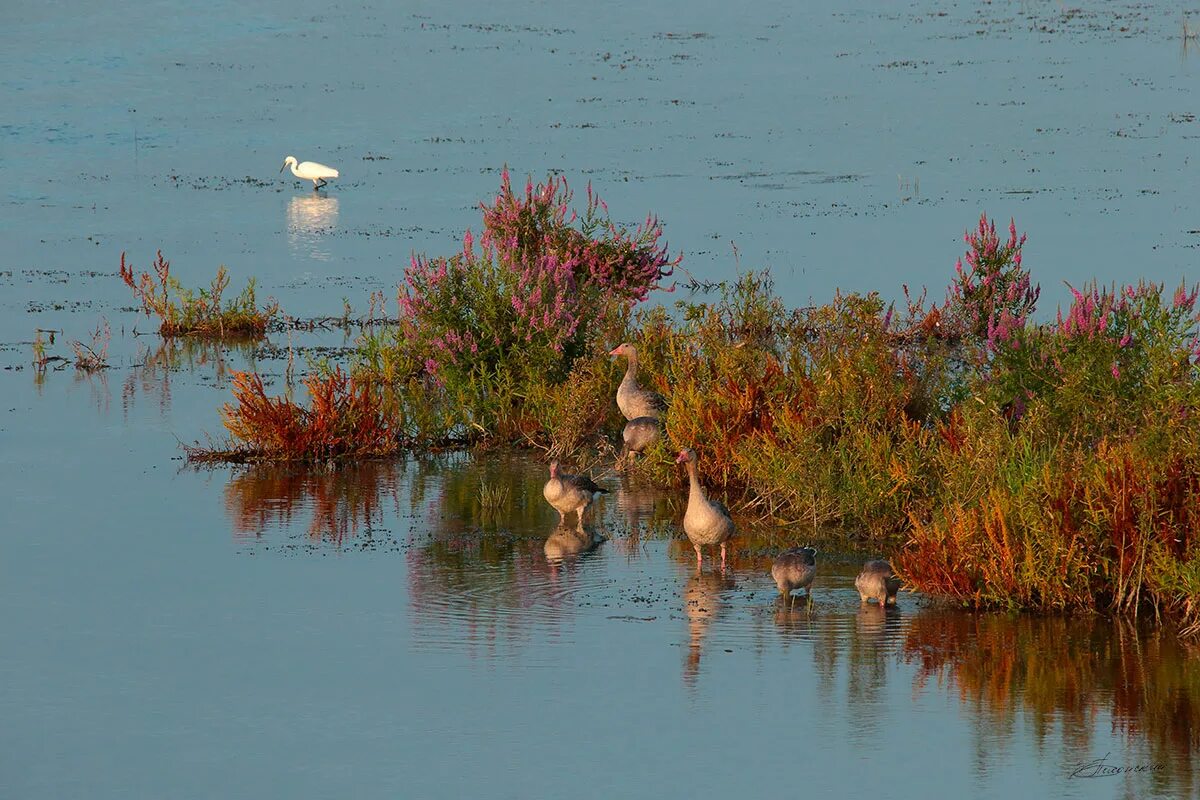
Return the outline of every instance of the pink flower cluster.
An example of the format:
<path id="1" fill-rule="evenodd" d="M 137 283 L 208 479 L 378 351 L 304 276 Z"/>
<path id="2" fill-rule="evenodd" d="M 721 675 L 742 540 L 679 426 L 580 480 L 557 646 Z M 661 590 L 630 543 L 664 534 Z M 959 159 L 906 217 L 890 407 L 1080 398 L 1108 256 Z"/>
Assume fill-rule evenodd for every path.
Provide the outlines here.
<path id="1" fill-rule="evenodd" d="M 542 185 L 528 180 L 522 193 L 513 193 L 509 173 L 505 168 L 499 193 L 491 205 L 482 205 L 484 230 L 478 244 L 469 230 L 464 234 L 461 252 L 449 258 L 412 257 L 397 298 L 408 340 L 428 343 L 424 373 L 439 383 L 440 366 L 501 357 L 516 343 L 524 343 L 526 353 L 535 350 L 561 357 L 572 342 L 577 353 L 584 330 L 604 314 L 640 303 L 670 275 L 680 258 L 671 259 L 662 241 L 663 229 L 656 217 L 650 215 L 632 233 L 610 221 L 605 203 L 588 188 L 586 209 L 581 217 L 570 209 L 571 192 L 564 178 L 552 176 Z"/>
<path id="2" fill-rule="evenodd" d="M 1002 242 L 992 221 L 982 214 L 976 231 L 967 231 L 963 236 L 970 249 L 956 262 L 956 279 L 947 292 L 945 307 L 949 328 L 960 334 L 973 334 L 985 339 L 989 350 L 994 351 L 1005 345 L 1018 346 L 1016 335 L 1023 328 L 1035 308 L 1041 289 L 1032 284 L 1030 273 L 1022 267 L 1022 249 L 1026 239 L 1025 235 L 1018 236 L 1014 221 L 1010 220 L 1008 240 Z"/>
<path id="3" fill-rule="evenodd" d="M 1181 284 L 1174 294 L 1173 303 L 1173 308 L 1177 310 L 1183 310 L 1189 313 L 1193 313 L 1195 308 L 1196 302 L 1200 293 L 1200 285 L 1198 285 L 1189 293 L 1186 288 L 1186 284 Z"/>
<path id="4" fill-rule="evenodd" d="M 1152 283 L 1140 282 L 1137 286 L 1129 285 L 1119 290 L 1103 289 L 1095 285 L 1085 286 L 1083 292 L 1067 285 L 1074 297 L 1065 318 L 1060 308 L 1056 322 L 1057 330 L 1068 340 L 1093 340 L 1105 338 L 1115 342 L 1121 350 L 1129 346 L 1133 338 L 1133 331 L 1145 329 L 1155 318 L 1162 318 L 1159 324 L 1170 325 L 1172 319 L 1188 328 L 1194 327 L 1197 322 L 1196 304 L 1200 294 L 1200 285 L 1188 291 L 1186 285 L 1181 285 L 1174 293 L 1170 307 L 1162 306 L 1163 286 Z"/>
<path id="5" fill-rule="evenodd" d="M 1072 296 L 1072 302 L 1066 314 L 1059 310 L 1053 330 L 1060 336 L 1059 356 L 1076 343 L 1105 343 L 1110 347 L 1115 346 L 1114 357 L 1109 369 L 1114 379 L 1121 379 L 1121 362 L 1136 365 L 1143 356 L 1137 353 L 1123 354 L 1133 345 L 1140 343 L 1167 343 L 1188 348 L 1189 357 L 1200 358 L 1200 321 L 1195 308 L 1200 294 L 1200 286 L 1188 291 L 1185 284 L 1175 291 L 1169 306 L 1164 303 L 1163 286 L 1153 283 L 1141 282 L 1118 290 L 1089 285 L 1081 291 L 1069 286 Z M 1054 362 L 1061 369 L 1059 358 L 1055 355 Z"/>
<path id="6" fill-rule="evenodd" d="M 516 290 L 511 297 L 511 305 L 517 316 L 510 327 L 514 338 L 529 343 L 540 333 L 555 353 L 562 353 L 564 344 L 576 334 L 585 312 L 592 309 L 580 308 L 575 275 L 575 259 L 563 260 L 548 252 L 532 262 L 524 264 L 517 280 Z"/>
<path id="7" fill-rule="evenodd" d="M 509 174 L 506 168 L 502 174 L 501 190 L 491 207 L 482 206 L 486 241 L 524 260 L 536 260 L 546 254 L 554 255 L 559 263 L 571 263 L 580 290 L 594 289 L 631 305 L 645 300 L 672 272 L 680 258 L 671 259 L 666 244 L 661 242 L 664 228 L 652 214 L 631 233 L 613 223 L 607 213 L 607 205 L 587 185 L 587 204 L 582 218 L 569 209 L 572 193 L 565 178 L 552 176 L 543 184 L 526 183 L 523 196 L 513 194 Z M 572 227 L 578 220 L 580 228 Z"/>
<path id="8" fill-rule="evenodd" d="M 1128 286 L 1125 291 L 1117 295 L 1093 286 L 1088 289 L 1086 294 L 1072 287 L 1068 286 L 1073 296 L 1073 300 L 1065 319 L 1060 308 L 1057 317 L 1057 329 L 1069 339 L 1086 339 L 1091 340 L 1104 336 L 1108 333 L 1110 320 L 1115 320 L 1114 312 L 1125 312 L 1128 307 L 1127 293 L 1133 289 Z M 1120 340 L 1122 348 L 1128 343 L 1128 334 Z"/>
<path id="9" fill-rule="evenodd" d="M 410 265 L 405 271 L 405 282 L 400 288 L 397 299 L 401 317 L 416 318 L 430 307 L 432 297 L 448 276 L 451 264 L 446 258 L 429 259 L 424 256 L 415 254 L 411 257 Z"/>
<path id="10" fill-rule="evenodd" d="M 440 352 L 448 354 L 453 358 L 459 355 L 468 354 L 473 355 L 479 352 L 478 345 L 474 336 L 470 331 L 460 333 L 454 330 L 450 330 L 440 336 L 435 336 L 432 341 L 433 347 Z"/>

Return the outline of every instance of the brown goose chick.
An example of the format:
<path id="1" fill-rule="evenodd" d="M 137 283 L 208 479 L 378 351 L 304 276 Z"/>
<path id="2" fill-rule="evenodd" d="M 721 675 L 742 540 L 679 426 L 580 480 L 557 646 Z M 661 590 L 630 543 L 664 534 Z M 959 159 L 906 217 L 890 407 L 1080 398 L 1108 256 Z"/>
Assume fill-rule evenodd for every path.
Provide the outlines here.
<path id="1" fill-rule="evenodd" d="M 725 504 L 707 498 L 698 476 L 696 452 L 687 448 L 679 452 L 675 463 L 686 463 L 690 485 L 687 508 L 683 520 L 684 531 L 695 548 L 698 569 L 702 568 L 701 545 L 720 545 L 722 571 L 726 565 L 726 543 L 735 534 L 735 525 Z"/>
<path id="2" fill-rule="evenodd" d="M 623 446 L 617 461 L 618 467 L 623 467 L 632 454 L 639 454 L 660 438 L 663 430 L 661 421 L 657 417 L 644 416 L 628 421 L 624 427 L 622 434 Z"/>
<path id="3" fill-rule="evenodd" d="M 880 606 L 896 604 L 896 597 L 900 584 L 900 580 L 894 573 L 888 562 L 884 560 L 871 560 L 866 563 L 855 580 L 855 586 L 860 595 L 861 602 L 865 603 L 870 599 L 878 600 Z"/>
<path id="4" fill-rule="evenodd" d="M 550 477 L 544 486 L 543 494 L 548 503 L 560 513 L 560 522 L 565 522 L 566 515 L 576 511 L 578 526 L 582 529 L 583 517 L 588 505 L 600 494 L 609 492 L 587 477 L 561 473 L 558 461 L 552 461 L 550 465 Z"/>
<path id="5" fill-rule="evenodd" d="M 661 395 L 641 388 L 637 381 L 637 354 L 635 346 L 629 343 L 623 343 L 609 352 L 611 356 L 626 356 L 628 363 L 627 370 L 618 388 L 616 399 L 618 407 L 626 420 L 633 420 L 642 417 L 650 417 L 659 418 L 666 411 L 666 404 Z"/>
<path id="6" fill-rule="evenodd" d="M 806 589 L 807 596 L 811 596 L 811 584 L 816 572 L 816 549 L 811 547 L 792 548 L 780 554 L 772 565 L 771 574 L 782 597 L 793 597 L 790 592 L 799 589 Z"/>

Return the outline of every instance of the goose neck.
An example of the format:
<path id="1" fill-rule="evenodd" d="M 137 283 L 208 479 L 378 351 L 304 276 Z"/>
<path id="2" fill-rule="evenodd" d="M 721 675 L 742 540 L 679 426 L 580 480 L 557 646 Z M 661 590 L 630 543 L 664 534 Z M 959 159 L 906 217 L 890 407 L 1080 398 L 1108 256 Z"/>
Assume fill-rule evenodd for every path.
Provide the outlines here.
<path id="1" fill-rule="evenodd" d="M 631 382 L 636 379 L 638 364 L 636 355 L 631 353 L 627 355 L 627 369 L 623 380 Z"/>
<path id="2" fill-rule="evenodd" d="M 689 494 L 689 502 L 706 500 L 704 490 L 699 480 L 697 466 L 693 463 L 689 462 L 687 465 L 687 470 L 689 478 L 690 489 Z"/>

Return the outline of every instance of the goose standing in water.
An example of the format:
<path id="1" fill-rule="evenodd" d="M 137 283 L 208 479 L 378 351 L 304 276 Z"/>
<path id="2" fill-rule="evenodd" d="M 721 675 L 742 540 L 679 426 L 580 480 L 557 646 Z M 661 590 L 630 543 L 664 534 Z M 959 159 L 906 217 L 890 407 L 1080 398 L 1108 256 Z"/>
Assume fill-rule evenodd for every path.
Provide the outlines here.
<path id="1" fill-rule="evenodd" d="M 896 602 L 896 597 L 900 584 L 900 580 L 894 573 L 889 563 L 884 560 L 871 560 L 866 563 L 855 581 L 855 586 L 860 595 L 861 602 L 865 604 L 870 599 L 878 600 L 880 607 L 887 605 L 895 606 Z"/>
<path id="2" fill-rule="evenodd" d="M 597 496 L 609 492 L 585 476 L 579 476 L 561 473 L 558 461 L 552 461 L 550 465 L 550 477 L 544 486 L 543 493 L 545 499 L 560 515 L 560 523 L 565 523 L 566 515 L 576 511 L 578 526 L 582 530 L 584 512 Z"/>
<path id="3" fill-rule="evenodd" d="M 815 574 L 817 549 L 810 547 L 789 549 L 778 556 L 772 565 L 771 574 L 782 597 L 790 597 L 793 604 L 795 599 L 791 592 L 798 589 L 806 589 L 806 597 L 811 598 L 811 584 Z"/>
<path id="4" fill-rule="evenodd" d="M 709 500 L 706 496 L 698 476 L 696 452 L 688 449 L 679 452 L 675 463 L 686 463 L 690 484 L 688 503 L 683 522 L 684 531 L 695 548 L 697 559 L 697 568 L 702 569 L 702 545 L 720 545 L 722 571 L 726 566 L 726 543 L 735 534 L 735 525 L 726 506 L 718 501 Z"/>
<path id="5" fill-rule="evenodd" d="M 665 400 L 657 393 L 641 388 L 637 381 L 637 352 L 635 346 L 629 343 L 624 343 L 610 351 L 610 356 L 626 356 L 628 363 L 627 370 L 618 388 L 616 399 L 618 407 L 626 420 L 633 420 L 643 417 L 660 418 L 666 409 Z"/>
<path id="6" fill-rule="evenodd" d="M 617 468 L 621 469 L 632 454 L 639 454 L 652 444 L 659 439 L 663 430 L 661 421 L 657 417 L 643 416 L 628 421 L 624 427 L 622 434 L 623 446 L 617 461 Z"/>

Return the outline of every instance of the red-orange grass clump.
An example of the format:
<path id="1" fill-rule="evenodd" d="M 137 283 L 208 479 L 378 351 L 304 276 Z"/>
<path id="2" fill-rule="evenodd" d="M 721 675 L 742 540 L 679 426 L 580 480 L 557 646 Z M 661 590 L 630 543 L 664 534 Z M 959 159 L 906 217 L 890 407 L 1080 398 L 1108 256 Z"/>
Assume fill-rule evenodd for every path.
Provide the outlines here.
<path id="1" fill-rule="evenodd" d="M 124 251 L 121 255 L 119 270 L 120 276 L 141 304 L 144 314 L 157 316 L 165 324 L 171 314 L 169 297 L 170 279 L 170 263 L 164 259 L 160 249 L 152 265 L 154 276 L 146 271 L 135 277 L 133 264 L 127 264 Z"/>
<path id="2" fill-rule="evenodd" d="M 971 544 L 972 536 L 980 525 L 980 512 L 957 507 L 949 510 L 941 525 L 931 524 L 915 518 L 911 519 L 914 529 L 909 545 L 894 558 L 894 563 L 910 585 L 918 586 L 923 591 L 970 603 L 978 602 L 979 596 L 977 582 L 976 555 Z"/>
<path id="3" fill-rule="evenodd" d="M 371 382 L 357 380 L 339 368 L 326 375 L 311 375 L 304 381 L 312 401 L 310 407 L 304 407 L 286 398 L 267 396 L 260 375 L 244 372 L 234 372 L 234 403 L 225 405 L 222 410 L 224 423 L 234 440 L 242 444 L 241 454 L 248 460 L 307 461 L 380 456 L 394 453 L 398 448 L 398 441 L 387 421 L 379 393 Z"/>

